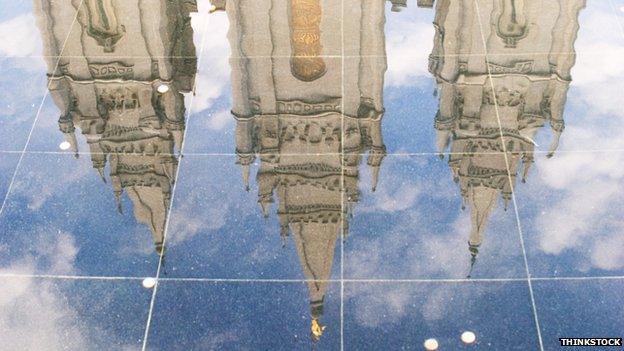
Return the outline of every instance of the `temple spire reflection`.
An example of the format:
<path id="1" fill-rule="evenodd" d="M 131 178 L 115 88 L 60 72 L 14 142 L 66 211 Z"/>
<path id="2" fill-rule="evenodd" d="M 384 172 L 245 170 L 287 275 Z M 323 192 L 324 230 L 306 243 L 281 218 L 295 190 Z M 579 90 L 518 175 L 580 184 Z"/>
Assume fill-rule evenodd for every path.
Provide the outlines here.
<path id="1" fill-rule="evenodd" d="M 470 211 L 471 227 L 468 239 L 471 277 L 480 248 L 484 241 L 487 224 L 501 197 L 505 210 L 510 206 L 517 177 L 519 172 L 523 183 L 527 180 L 535 155 L 535 137 L 538 131 L 548 125 L 551 131 L 551 142 L 546 155 L 551 158 L 557 149 L 564 126 L 564 108 L 575 57 L 573 45 L 578 31 L 578 15 L 586 0 L 532 1 L 493 0 L 489 2 L 458 1 L 438 0 L 436 5 L 434 46 L 429 62 L 429 69 L 437 83 L 436 92 L 439 99 L 439 109 L 435 118 L 436 142 L 441 156 L 448 152 L 448 161 L 454 181 L 458 184 L 464 207 Z M 480 23 L 492 23 L 492 31 L 486 28 L 482 39 Z M 484 55 L 483 42 L 487 45 L 487 55 Z"/>
<path id="2" fill-rule="evenodd" d="M 180 150 L 185 123 L 184 94 L 192 91 L 197 65 L 189 13 L 197 11 L 195 0 L 159 2 L 157 7 L 147 12 L 139 1 L 88 0 L 78 7 L 78 24 L 63 32 L 62 23 L 75 7 L 53 3 L 38 9 L 47 58 L 50 94 L 60 111 L 58 126 L 75 155 L 79 155 L 79 142 L 75 132 L 77 128 L 86 142 L 94 171 L 106 183 L 110 183 L 118 212 L 123 215 L 123 195 L 127 195 L 132 202 L 134 218 L 150 229 L 157 254 L 163 254 L 163 238 L 178 161 L 174 150 Z M 108 182 L 105 169 L 109 167 Z M 158 32 L 151 28 L 162 28 Z"/>
<path id="3" fill-rule="evenodd" d="M 274 210 L 279 220 L 279 234 L 283 245 L 293 242 L 308 286 L 311 323 L 310 332 L 313 340 L 319 340 L 325 328 L 321 321 L 326 292 L 331 276 L 334 257 L 339 238 L 347 238 L 349 220 L 359 199 L 359 169 L 365 156 L 375 190 L 386 150 L 381 131 L 381 122 L 385 111 L 383 105 L 383 81 L 386 68 L 384 29 L 385 1 L 355 2 L 347 5 L 354 16 L 343 24 L 336 14 L 343 5 L 341 1 L 297 0 L 287 1 L 261 1 L 231 0 L 226 3 L 213 1 L 213 9 L 225 8 L 230 21 L 229 39 L 232 51 L 232 114 L 236 120 L 236 144 L 237 162 L 241 168 L 244 188 L 248 189 L 250 169 L 257 164 L 256 182 L 258 189 L 257 200 L 263 215 L 268 218 Z M 351 40 L 343 44 L 341 37 L 344 30 Z M 340 56 L 346 52 L 353 56 L 343 60 Z M 406 2 L 392 1 L 397 6 L 404 6 Z"/>

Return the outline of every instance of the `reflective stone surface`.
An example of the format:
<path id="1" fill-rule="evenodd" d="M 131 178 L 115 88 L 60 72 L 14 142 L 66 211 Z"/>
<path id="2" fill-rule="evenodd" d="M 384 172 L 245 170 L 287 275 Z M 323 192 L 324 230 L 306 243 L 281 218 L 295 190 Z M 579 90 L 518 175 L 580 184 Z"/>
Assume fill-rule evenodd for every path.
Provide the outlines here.
<path id="1" fill-rule="evenodd" d="M 0 3 L 0 200 L 0 350 L 420 350 L 428 339 L 441 350 L 557 350 L 563 337 L 623 337 L 624 233 L 624 173 L 623 112 L 624 2 L 620 0 L 368 0 L 149 0 L 31 0 Z M 462 341 L 463 332 L 475 333 L 475 342 Z"/>

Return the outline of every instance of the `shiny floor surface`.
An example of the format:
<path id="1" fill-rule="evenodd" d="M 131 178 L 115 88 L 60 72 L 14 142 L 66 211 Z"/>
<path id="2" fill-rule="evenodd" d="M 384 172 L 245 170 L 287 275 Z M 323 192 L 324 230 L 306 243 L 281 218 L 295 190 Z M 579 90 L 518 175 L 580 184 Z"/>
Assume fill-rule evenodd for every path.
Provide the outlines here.
<path id="1" fill-rule="evenodd" d="M 24 0 L 0 2 L 0 295 L 0 350 L 436 350 L 558 350 L 561 338 L 624 337 L 624 64 L 624 0 L 392 0 L 179 0 Z"/>

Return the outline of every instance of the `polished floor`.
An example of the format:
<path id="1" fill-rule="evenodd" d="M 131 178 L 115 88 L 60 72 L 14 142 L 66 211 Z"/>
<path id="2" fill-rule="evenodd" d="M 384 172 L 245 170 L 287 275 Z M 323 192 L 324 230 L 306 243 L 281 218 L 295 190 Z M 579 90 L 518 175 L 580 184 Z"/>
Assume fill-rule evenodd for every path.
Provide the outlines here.
<path id="1" fill-rule="evenodd" d="M 24 0 L 0 2 L 0 292 L 0 350 L 560 350 L 560 338 L 624 338 L 624 35 L 624 0 L 227 0 Z"/>

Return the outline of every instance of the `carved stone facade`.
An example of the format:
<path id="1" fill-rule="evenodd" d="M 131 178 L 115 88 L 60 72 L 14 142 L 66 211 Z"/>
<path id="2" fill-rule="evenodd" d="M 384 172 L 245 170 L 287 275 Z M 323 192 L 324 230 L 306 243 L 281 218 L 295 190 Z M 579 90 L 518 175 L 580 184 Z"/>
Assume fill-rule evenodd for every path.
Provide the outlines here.
<path id="1" fill-rule="evenodd" d="M 511 200 L 513 186 L 521 164 L 525 165 L 521 176 L 524 182 L 534 158 L 534 138 L 538 130 L 548 124 L 552 131 L 553 139 L 548 152 L 549 158 L 555 151 L 564 128 L 563 112 L 575 57 L 573 46 L 579 29 L 578 14 L 585 5 L 585 0 L 492 0 L 475 2 L 471 0 L 438 0 L 436 5 L 434 50 L 430 56 L 429 69 L 436 79 L 440 105 L 435 121 L 439 152 L 444 153 L 450 143 L 449 163 L 455 180 L 459 185 L 465 205 L 470 208 L 472 227 L 469 240 L 469 248 L 474 260 L 483 241 L 486 225 L 500 194 L 506 204 Z M 484 28 L 482 36 L 479 19 Z"/>
<path id="2" fill-rule="evenodd" d="M 367 162 L 376 183 L 385 150 L 381 130 L 383 113 L 383 82 L 386 69 L 384 28 L 385 20 L 385 1 L 345 1 L 350 14 L 342 23 L 340 17 L 342 1 L 326 0 L 230 0 L 223 4 L 212 4 L 224 7 L 230 19 L 229 38 L 232 50 L 232 75 L 233 115 L 236 120 L 236 151 L 247 189 L 250 166 L 259 158 L 259 169 L 257 175 L 258 201 L 266 217 L 270 215 L 272 203 L 276 203 L 284 243 L 292 236 L 309 289 L 312 323 L 311 332 L 314 339 L 320 338 L 324 328 L 320 323 L 325 293 L 331 273 L 337 240 L 348 232 L 349 218 L 359 198 L 358 181 L 363 154 L 368 153 Z M 343 41 L 341 35 L 343 26 L 348 40 Z M 342 59 L 343 54 L 351 57 Z"/>
<path id="3" fill-rule="evenodd" d="M 192 91 L 197 64 L 189 13 L 197 11 L 195 1 L 152 1 L 148 8 L 144 2 L 136 0 L 87 0 L 83 2 L 61 0 L 43 4 L 38 10 L 38 19 L 45 45 L 50 94 L 60 111 L 59 127 L 78 158 L 78 143 L 75 133 L 76 126 L 85 137 L 93 165 L 106 183 L 105 168 L 109 163 L 110 179 L 120 212 L 122 192 L 126 192 L 133 203 L 136 220 L 150 227 L 157 253 L 162 254 L 165 223 L 177 166 L 174 148 L 181 146 L 185 123 L 184 93 Z M 77 25 L 66 27 L 67 18 L 73 19 L 78 10 Z"/>

